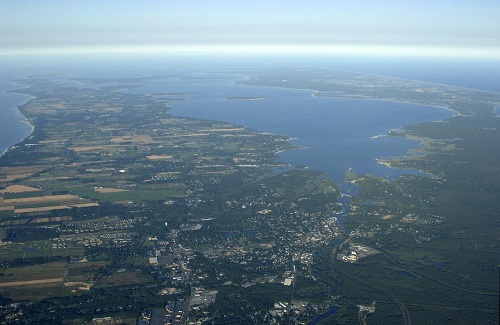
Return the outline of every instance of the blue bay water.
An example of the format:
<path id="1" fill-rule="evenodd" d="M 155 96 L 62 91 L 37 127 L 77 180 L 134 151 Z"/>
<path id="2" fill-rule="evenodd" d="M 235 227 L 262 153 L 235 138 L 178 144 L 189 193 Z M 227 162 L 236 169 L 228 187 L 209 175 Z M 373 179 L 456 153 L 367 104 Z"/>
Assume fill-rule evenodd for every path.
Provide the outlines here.
<path id="1" fill-rule="evenodd" d="M 415 141 L 382 136 L 391 130 L 410 124 L 427 121 L 440 121 L 452 116 L 452 111 L 430 107 L 373 100 L 361 100 L 315 97 L 308 91 L 235 85 L 211 85 L 212 92 L 202 92 L 182 102 L 173 103 L 172 113 L 176 115 L 195 118 L 225 121 L 246 126 L 259 131 L 286 135 L 296 139 L 292 142 L 303 148 L 280 153 L 279 160 L 295 165 L 303 165 L 326 172 L 332 179 L 340 184 L 344 183 L 345 171 L 351 168 L 358 173 L 367 173 L 392 178 L 407 173 L 419 174 L 418 172 L 393 169 L 377 163 L 377 158 L 387 158 L 407 155 L 409 149 L 419 148 L 419 143 Z M 269 98 L 264 100 L 227 100 L 226 97 L 264 97 Z M 171 86 L 167 89 L 178 91 L 186 88 Z"/>
<path id="2" fill-rule="evenodd" d="M 344 185 L 345 172 L 349 169 L 361 174 L 367 173 L 388 178 L 394 178 L 403 174 L 412 174 L 423 175 L 418 171 L 392 169 L 378 163 L 376 158 L 388 158 L 408 155 L 408 150 L 419 148 L 418 141 L 384 136 L 392 129 L 397 129 L 406 125 L 422 122 L 445 120 L 453 115 L 452 111 L 433 107 L 374 100 L 315 97 L 312 91 L 280 88 L 252 86 L 237 84 L 238 78 L 218 79 L 209 79 L 205 74 L 196 74 L 189 78 L 180 79 L 176 78 L 147 82 L 145 87 L 127 90 L 132 93 L 150 94 L 161 93 L 190 93 L 179 97 L 182 101 L 172 103 L 172 115 L 202 119 L 224 121 L 249 127 L 258 131 L 286 135 L 293 138 L 292 142 L 302 148 L 281 153 L 278 159 L 292 165 L 304 165 L 324 172 L 337 183 Z M 227 98 L 266 98 L 262 100 L 236 100 Z"/>
<path id="3" fill-rule="evenodd" d="M 157 57 L 149 60 L 138 58 L 110 57 L 103 58 L 84 57 L 78 60 L 73 58 L 55 59 L 43 64 L 25 63 L 0 66 L 0 151 L 16 143 L 29 134 L 30 128 L 14 107 L 27 101 L 29 97 L 4 92 L 8 90 L 23 87 L 4 81 L 38 73 L 57 73 L 71 77 L 122 77 L 142 75 L 172 75 L 171 79 L 145 83 L 145 87 L 131 90 L 138 93 L 173 92 L 192 93 L 177 97 L 186 101 L 172 103 L 172 113 L 183 116 L 226 121 L 247 126 L 260 131 L 287 135 L 297 139 L 293 142 L 305 149 L 282 152 L 279 159 L 293 165 L 300 164 L 325 172 L 336 181 L 343 184 L 344 171 L 351 167 L 356 172 L 392 177 L 409 172 L 391 169 L 377 163 L 375 159 L 406 155 L 408 151 L 419 146 L 415 141 L 374 136 L 385 134 L 391 129 L 418 122 L 442 120 L 452 115 L 449 111 L 423 106 L 368 100 L 335 99 L 312 96 L 311 92 L 307 91 L 235 85 L 234 81 L 239 78 L 256 74 L 258 69 L 271 66 L 275 63 L 308 64 L 340 69 L 442 83 L 493 91 L 500 91 L 500 61 L 429 60 L 346 57 L 326 58 L 274 58 L 267 60 L 251 58 L 231 58 L 222 63 L 217 60 L 207 60 L 201 61 L 196 58 L 174 59 Z M 269 97 L 260 101 L 226 100 L 225 97 Z M 216 79 L 205 79 L 216 71 L 222 78 Z M 242 71 L 224 74 L 225 69 L 247 69 Z M 181 79 L 185 74 L 196 79 Z"/>

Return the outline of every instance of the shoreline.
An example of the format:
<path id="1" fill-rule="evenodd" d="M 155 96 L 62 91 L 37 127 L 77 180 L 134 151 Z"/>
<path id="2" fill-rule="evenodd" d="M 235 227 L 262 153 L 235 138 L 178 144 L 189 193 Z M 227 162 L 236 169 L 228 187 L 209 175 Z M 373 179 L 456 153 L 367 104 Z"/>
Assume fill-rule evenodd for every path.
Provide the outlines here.
<path id="1" fill-rule="evenodd" d="M 383 101 L 392 103 L 409 104 L 419 106 L 429 107 L 442 109 L 453 112 L 455 114 L 451 117 L 460 116 L 464 116 L 464 115 L 446 106 L 444 106 L 429 104 L 419 103 L 411 101 L 407 101 L 392 99 L 386 99 L 367 96 L 341 96 L 343 95 L 335 96 L 331 96 L 327 95 L 327 93 L 323 93 L 319 91 L 315 91 L 315 93 L 311 96 L 315 97 L 334 98 L 366 100 Z M 322 96 L 321 94 L 326 94 Z"/>
<path id="2" fill-rule="evenodd" d="M 245 81 L 236 78 L 232 81 L 234 85 L 240 85 L 250 87 L 256 87 L 280 89 L 293 92 L 302 92 L 316 98 L 328 98 L 333 100 L 337 99 L 367 101 L 379 101 L 404 105 L 411 105 L 446 111 L 451 113 L 450 116 L 437 120 L 430 120 L 424 122 L 434 122 L 438 123 L 462 114 L 444 105 L 428 104 L 399 100 L 378 98 L 366 96 L 359 97 L 345 96 L 341 95 L 337 96 L 320 96 L 321 92 L 314 89 L 302 88 L 291 88 L 283 86 L 247 84 Z M 423 174 L 428 177 L 430 173 L 416 169 L 401 168 L 390 166 L 386 164 L 381 164 L 379 161 L 391 158 L 382 156 L 380 157 L 375 157 L 376 165 L 382 165 L 396 172 L 401 171 L 406 171 Z M 387 129 L 385 134 L 380 134 L 369 137 L 373 139 L 382 138 L 384 137 L 397 139 L 389 134 L 396 129 L 403 129 L 407 126 L 414 124 L 412 123 L 402 125 L 396 128 Z M 289 149 L 276 152 L 277 156 L 281 156 L 282 153 L 306 149 L 310 149 L 310 147 L 295 144 L 296 148 Z M 238 101 L 250 100 L 247 98 L 262 98 L 264 97 L 233 97 Z M 184 118 L 194 118 L 191 116 L 186 116 L 179 112 L 176 112 L 172 114 Z M 289 137 L 288 141 L 298 140 L 297 138 L 287 134 L 279 133 L 279 135 L 283 135 Z M 419 147 L 423 145 L 423 142 L 418 139 L 413 139 L 405 138 L 405 140 L 415 140 Z M 404 156 L 409 157 L 413 155 L 410 153 L 411 148 L 408 148 Z M 277 159 L 290 165 L 292 163 L 284 161 L 279 157 Z M 234 122 L 227 120 L 222 120 L 229 123 L 234 123 Z M 175 104 L 173 104 L 171 109 L 175 110 Z M 250 129 L 255 130 L 249 126 L 244 126 Z M 261 132 L 265 133 L 276 134 L 272 132 Z M 341 181 L 338 185 L 342 185 Z M 223 99 L 228 99 L 228 96 Z M 323 172 L 327 171 L 321 170 Z"/>
<path id="3" fill-rule="evenodd" d="M 421 106 L 431 107 L 437 109 L 443 109 L 454 113 L 453 117 L 461 114 L 456 111 L 445 106 L 417 103 L 410 101 L 404 101 L 389 99 L 376 98 L 368 96 L 363 96 L 357 97 L 339 94 L 338 96 L 330 96 L 326 93 L 312 89 L 289 88 L 282 86 L 256 85 L 249 85 L 244 82 L 246 80 L 241 80 L 237 79 L 233 79 L 233 84 L 239 84 L 247 86 L 252 86 L 268 88 L 276 88 L 285 89 L 291 91 L 302 91 L 310 93 L 312 97 L 323 97 L 335 99 L 355 99 L 363 101 L 368 100 L 391 102 Z M 35 127 L 27 117 L 23 114 L 19 108 L 37 97 L 24 94 L 21 91 L 26 88 L 30 88 L 28 83 L 27 87 L 9 90 L 4 92 L 11 92 L 30 97 L 27 101 L 20 105 L 16 105 L 16 109 L 24 119 L 21 123 L 27 123 L 31 128 L 30 134 L 8 147 L 0 155 L 0 159 L 8 152 L 24 141 L 32 135 L 35 129 Z M 242 100 L 258 100 L 269 99 L 266 97 L 227 97 L 223 99 Z M 307 149 L 307 147 L 297 146 L 296 148 L 275 152 L 276 156 L 284 152 L 292 150 L 303 149 Z M 390 129 L 387 133 L 374 136 L 370 138 L 390 137 Z M 379 160 L 387 159 L 389 157 L 377 157 L 377 163 L 380 164 Z M 391 166 L 385 165 L 387 167 L 393 169 L 398 169 Z M 420 143 L 421 146 L 423 143 L 417 139 L 413 139 Z M 294 138 L 289 138 L 288 141 L 297 140 Z M 23 85 L 16 82 L 15 85 Z M 414 170 L 418 172 L 423 172 L 418 170 Z M 185 118 L 185 116 L 179 115 L 181 118 L 181 116 Z"/>
<path id="4" fill-rule="evenodd" d="M 18 91 L 29 88 L 31 85 L 26 86 L 28 87 L 16 89 L 3 91 L 3 93 L 15 93 L 20 95 L 29 97 L 24 103 L 17 105 L 15 105 L 15 109 L 19 114 L 22 118 L 21 123 L 24 123 L 29 125 L 31 129 L 28 135 L 24 137 L 15 143 L 11 145 L 5 149 L 0 154 L 0 158 L 1 158 L 8 152 L 19 144 L 21 143 L 31 136 L 32 136 L 35 130 L 35 126 L 23 113 L 20 109 L 21 106 L 25 105 L 36 98 L 36 97 L 19 92 Z M 22 85 L 13 81 L 7 81 L 18 85 Z"/>
<path id="5" fill-rule="evenodd" d="M 31 131 L 30 132 L 27 136 L 23 138 L 19 141 L 5 149 L 1 154 L 0 152 L 0 158 L 2 157 L 8 152 L 19 144 L 21 143 L 31 136 L 32 136 L 33 133 L 35 129 L 35 127 L 21 112 L 21 115 L 25 117 L 25 120 L 22 121 L 22 123 L 26 123 L 27 124 L 31 127 Z"/>
<path id="6" fill-rule="evenodd" d="M 386 99 L 367 96 L 347 96 L 340 94 L 336 96 L 321 95 L 321 91 L 305 88 L 292 88 L 281 86 L 259 85 L 249 85 L 241 81 L 237 81 L 234 83 L 250 86 L 265 87 L 299 91 L 310 92 L 312 97 L 338 99 L 348 99 L 366 101 L 380 101 L 393 103 L 397 103 L 405 105 L 413 105 L 445 110 L 454 113 L 450 118 L 464 115 L 444 105 L 428 104 L 392 99 Z M 417 169 L 403 168 L 391 166 L 388 162 L 392 157 L 377 157 L 376 160 L 377 164 L 382 165 L 393 170 L 403 170 L 412 171 L 423 174 L 422 177 L 438 177 L 427 171 Z M 388 138 L 395 138 L 391 133 L 392 131 L 398 129 L 403 129 L 412 124 L 408 124 L 395 129 L 389 129 L 387 133 L 372 136 L 371 139 L 375 139 L 387 137 Z M 405 137 L 406 140 L 413 140 L 419 143 L 419 146 L 424 147 L 425 145 L 425 140 L 417 137 L 411 138 L 409 137 Z M 418 155 L 410 152 L 408 148 L 407 155 L 398 157 L 397 158 L 409 159 L 414 155 Z M 493 113 L 500 117 L 500 104 L 493 111 Z M 430 121 L 429 122 L 439 123 L 446 121 L 446 119 Z M 438 84 L 444 86 L 459 87 L 457 86 L 442 84 Z M 419 81 L 421 80 L 404 79 L 402 80 Z M 477 90 L 473 88 L 460 87 L 462 88 Z M 307 147 L 303 148 L 301 147 L 297 149 L 306 149 Z"/>
<path id="7" fill-rule="evenodd" d="M 386 99 L 367 96 L 358 96 L 338 95 L 339 96 L 317 95 L 323 92 L 314 89 L 302 88 L 293 88 L 281 86 L 260 85 L 248 84 L 240 81 L 236 81 L 235 84 L 239 84 L 243 85 L 250 86 L 281 89 L 302 91 L 307 92 L 312 92 L 311 96 L 321 98 L 343 99 L 360 100 L 368 100 L 381 101 L 393 103 L 408 104 L 419 106 L 429 107 L 441 109 L 453 112 L 455 114 L 451 117 L 460 116 L 464 116 L 464 115 L 446 106 L 435 105 L 431 104 L 426 104 L 409 101 L 405 101 L 392 99 Z M 472 89 L 471 87 L 466 89 Z"/>
<path id="8" fill-rule="evenodd" d="M 434 82 L 418 79 L 407 78 L 401 77 L 391 76 L 375 73 L 363 72 L 351 70 L 341 69 L 315 65 L 308 65 L 312 67 L 324 69 L 345 72 L 359 74 L 363 74 L 371 76 L 378 77 L 397 79 L 405 81 L 418 82 L 427 83 L 425 84 L 451 87 L 455 87 L 461 89 L 472 90 L 489 93 L 497 94 L 500 92 L 495 91 L 469 87 L 444 83 Z"/>

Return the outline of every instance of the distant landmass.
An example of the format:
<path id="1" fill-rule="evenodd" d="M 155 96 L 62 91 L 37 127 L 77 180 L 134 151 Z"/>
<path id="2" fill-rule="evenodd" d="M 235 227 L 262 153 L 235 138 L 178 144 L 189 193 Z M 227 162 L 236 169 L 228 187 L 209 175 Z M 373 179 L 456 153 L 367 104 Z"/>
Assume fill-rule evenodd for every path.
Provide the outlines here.
<path id="1" fill-rule="evenodd" d="M 265 97 L 226 97 L 227 100 L 247 100 L 251 101 L 258 100 L 265 100 L 269 98 Z"/>

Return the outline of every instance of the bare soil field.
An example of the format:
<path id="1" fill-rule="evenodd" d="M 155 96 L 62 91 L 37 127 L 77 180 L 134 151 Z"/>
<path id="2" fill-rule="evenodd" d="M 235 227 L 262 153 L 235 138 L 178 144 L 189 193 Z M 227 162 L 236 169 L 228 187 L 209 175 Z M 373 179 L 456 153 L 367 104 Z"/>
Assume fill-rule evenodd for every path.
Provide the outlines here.
<path id="1" fill-rule="evenodd" d="M 155 141 L 148 135 L 134 135 L 136 136 L 132 136 L 114 137 L 110 140 L 115 143 L 129 142 L 138 143 L 154 143 Z"/>
<path id="2" fill-rule="evenodd" d="M 111 193 L 124 192 L 128 192 L 129 190 L 114 188 L 107 188 L 104 187 L 100 188 L 96 188 L 95 191 L 101 193 Z"/>
<path id="3" fill-rule="evenodd" d="M 78 286 L 80 287 L 77 289 L 84 290 L 90 290 L 90 289 L 93 285 L 94 284 L 83 282 L 65 282 L 64 285 L 65 287 Z"/>
<path id="4" fill-rule="evenodd" d="M 0 194 L 11 193 L 20 193 L 27 192 L 42 191 L 42 190 L 38 188 L 20 185 L 11 185 L 4 188 L 6 189 L 0 190 Z"/>
<path id="5" fill-rule="evenodd" d="M 41 171 L 45 169 L 47 167 L 40 165 L 36 166 L 32 166 L 14 167 L 0 167 L 0 174 L 5 174 L 5 178 L 0 178 L 0 183 L 7 183 L 17 179 L 20 179 L 25 178 Z"/>
<path id="6" fill-rule="evenodd" d="M 80 147 L 75 147 L 71 148 L 72 150 L 76 152 L 93 151 L 101 150 L 105 149 L 105 146 L 82 146 Z"/>
<path id="7" fill-rule="evenodd" d="M 56 278 L 54 279 L 46 279 L 34 280 L 20 281 L 16 281 L 0 283 L 1 288 L 2 287 L 19 286 L 34 285 L 45 284 L 58 283 L 63 282 L 64 278 Z"/>
<path id="8" fill-rule="evenodd" d="M 51 202 L 59 202 L 63 203 L 72 202 L 76 203 L 81 199 L 74 195 L 65 194 L 63 195 L 52 195 L 36 197 L 21 198 L 7 199 L 0 199 L 0 206 L 24 205 L 29 204 L 39 204 Z"/>
<path id="9" fill-rule="evenodd" d="M 68 209 L 71 207 L 64 205 L 56 205 L 58 206 L 41 207 L 27 208 L 22 208 L 16 209 L 15 208 L 14 213 L 22 213 L 39 212 L 57 210 Z"/>
<path id="10" fill-rule="evenodd" d="M 168 159 L 172 159 L 173 157 L 169 155 L 151 155 L 146 157 L 150 160 L 157 160 Z"/>
<path id="11" fill-rule="evenodd" d="M 90 203 L 73 204 L 70 205 L 70 207 L 75 207 L 79 208 L 86 207 L 90 207 L 99 206 L 99 203 L 95 202 L 88 202 Z"/>
<path id="12" fill-rule="evenodd" d="M 76 208 L 88 207 L 99 206 L 99 203 L 95 202 L 91 202 L 89 203 L 72 204 L 64 205 L 59 205 L 42 207 L 24 208 L 19 208 L 14 210 L 15 213 L 22 213 L 39 212 L 57 210 Z"/>

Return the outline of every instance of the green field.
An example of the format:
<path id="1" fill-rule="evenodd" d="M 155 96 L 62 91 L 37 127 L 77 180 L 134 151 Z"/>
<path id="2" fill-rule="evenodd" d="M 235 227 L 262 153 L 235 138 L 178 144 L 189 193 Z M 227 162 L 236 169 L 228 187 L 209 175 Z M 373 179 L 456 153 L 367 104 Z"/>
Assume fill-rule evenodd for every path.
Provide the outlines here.
<path id="1" fill-rule="evenodd" d="M 33 191 L 29 192 L 24 192 L 14 193 L 8 192 L 3 195 L 3 198 L 6 199 L 28 198 L 36 197 L 40 197 L 45 195 L 43 191 Z"/>

